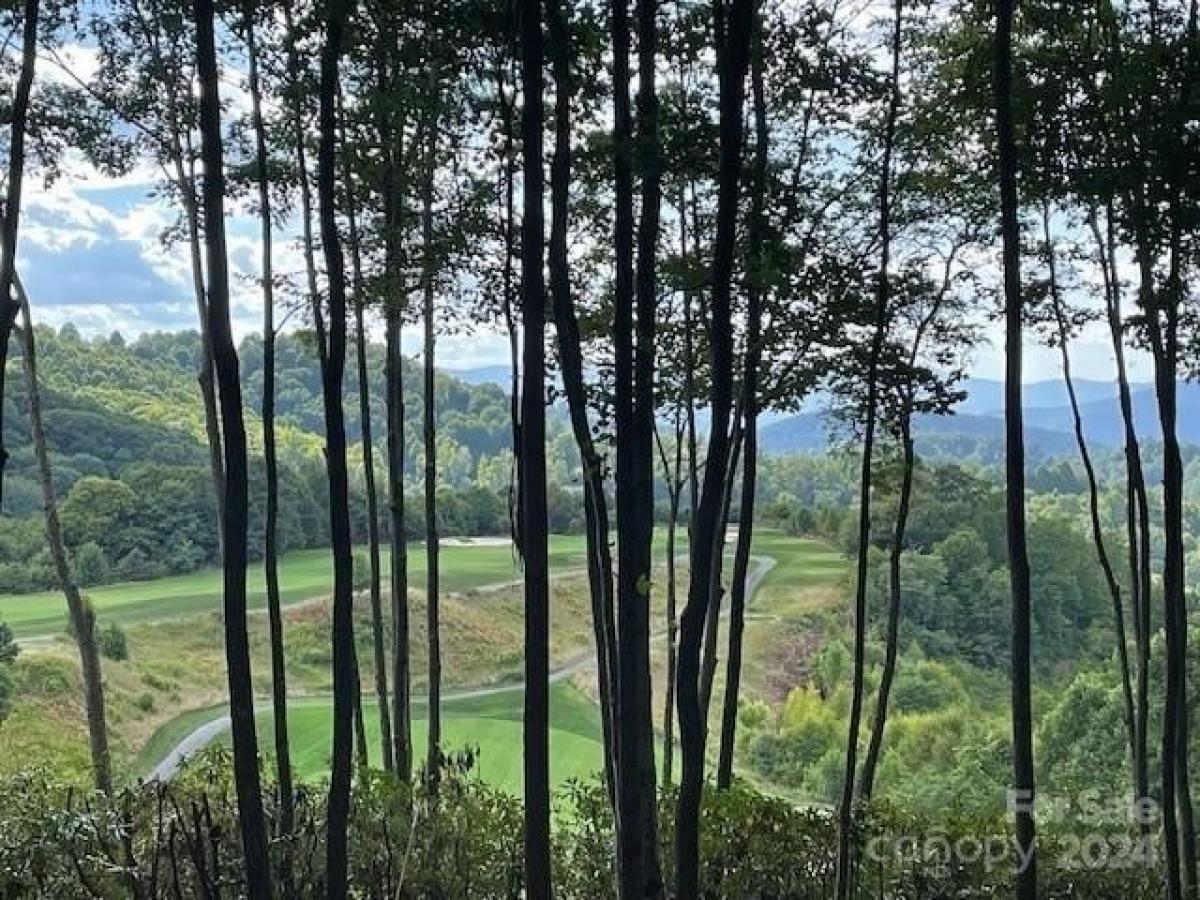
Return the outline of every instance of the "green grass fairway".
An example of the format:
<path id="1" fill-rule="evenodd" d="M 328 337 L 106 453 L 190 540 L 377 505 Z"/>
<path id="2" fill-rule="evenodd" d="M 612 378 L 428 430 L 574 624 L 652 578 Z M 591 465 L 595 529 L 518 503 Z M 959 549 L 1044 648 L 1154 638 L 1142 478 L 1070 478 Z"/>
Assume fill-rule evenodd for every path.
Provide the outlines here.
<path id="1" fill-rule="evenodd" d="M 194 573 L 148 581 L 105 585 L 86 589 L 101 622 L 126 623 L 177 617 L 219 610 L 222 598 L 221 570 L 209 569 Z M 440 564 L 443 590 L 460 591 L 513 580 L 519 573 L 510 545 L 489 543 L 474 545 L 450 545 L 441 547 Z M 66 622 L 65 602 L 58 591 L 32 594 L 0 596 L 0 621 L 7 621 L 18 638 L 24 639 L 62 633 Z M 286 554 L 280 560 L 281 600 L 287 605 L 330 594 L 332 587 L 332 563 L 328 549 L 298 551 Z M 550 544 L 550 563 L 556 570 L 579 569 L 586 565 L 583 536 L 553 535 Z M 261 563 L 252 564 L 248 573 L 248 605 L 253 609 L 265 606 L 265 588 Z M 414 544 L 409 547 L 409 572 L 412 586 L 421 587 L 426 569 L 424 545 Z M 382 564 L 386 573 L 389 557 L 385 548 Z"/>
<path id="2" fill-rule="evenodd" d="M 470 746 L 480 750 L 474 771 L 486 782 L 518 796 L 523 784 L 523 691 L 515 690 L 446 701 L 443 706 L 443 747 L 449 754 Z M 601 731 L 597 707 L 576 689 L 562 682 L 553 686 L 551 697 L 551 783 L 556 788 L 570 779 L 594 779 L 603 767 Z M 294 769 L 299 779 L 315 780 L 328 777 L 332 729 L 332 701 L 326 697 L 293 700 L 289 707 L 289 735 Z M 414 703 L 413 736 L 416 760 L 423 761 L 427 737 L 426 709 L 424 703 Z M 376 705 L 363 701 L 367 725 L 369 754 L 372 765 L 379 765 L 379 732 Z M 262 711 L 258 716 L 259 740 L 264 747 L 272 746 L 273 726 L 270 714 Z M 218 739 L 227 744 L 231 736 L 226 732 Z"/>

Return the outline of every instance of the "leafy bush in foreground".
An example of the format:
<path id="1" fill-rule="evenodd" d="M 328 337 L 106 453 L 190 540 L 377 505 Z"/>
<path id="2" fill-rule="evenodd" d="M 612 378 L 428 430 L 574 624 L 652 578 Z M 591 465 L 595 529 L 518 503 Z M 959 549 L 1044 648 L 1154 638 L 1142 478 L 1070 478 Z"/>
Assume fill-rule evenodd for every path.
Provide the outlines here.
<path id="1" fill-rule="evenodd" d="M 67 789 L 34 771 L 0 785 L 0 898 L 138 898 L 244 897 L 235 803 L 227 754 L 215 750 L 195 763 L 170 785 L 142 784 L 108 798 Z M 371 770 L 358 774 L 351 823 L 351 883 L 360 897 L 517 899 L 523 895 L 521 803 L 470 776 L 468 764 L 453 768 L 443 777 L 436 802 L 419 787 L 413 794 L 387 774 Z M 703 815 L 703 880 L 705 897 L 738 900 L 815 900 L 832 897 L 836 826 L 827 811 L 793 806 L 738 785 L 728 792 L 706 794 Z M 1008 847 L 1004 822 L 963 822 L 929 833 L 918 820 L 881 808 L 861 818 L 859 839 L 860 898 L 907 900 L 1004 897 L 1010 892 L 1011 862 L 983 853 Z M 559 800 L 554 844 L 556 895 L 565 900 L 607 900 L 615 895 L 612 865 L 612 820 L 606 792 L 600 786 L 575 784 Z M 1123 835 L 1105 836 L 1103 849 L 1065 834 L 1045 836 L 1040 861 L 1043 898 L 1106 900 L 1161 897 L 1156 868 L 1112 853 L 1123 846 Z M 272 829 L 271 862 L 281 897 L 314 897 L 323 895 L 323 790 L 303 789 L 297 795 L 296 825 L 291 835 L 279 834 L 276 794 L 268 784 L 265 794 Z M 674 796 L 666 791 L 659 808 L 666 897 L 672 895 L 670 866 Z"/>

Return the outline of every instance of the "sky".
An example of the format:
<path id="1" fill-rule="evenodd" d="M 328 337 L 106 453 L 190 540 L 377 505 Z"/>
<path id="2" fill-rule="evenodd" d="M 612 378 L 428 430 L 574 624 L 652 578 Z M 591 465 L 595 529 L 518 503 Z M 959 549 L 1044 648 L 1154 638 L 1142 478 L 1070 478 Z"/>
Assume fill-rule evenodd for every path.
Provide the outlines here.
<path id="1" fill-rule="evenodd" d="M 84 335 L 109 334 L 116 329 L 129 339 L 147 331 L 197 329 L 198 323 L 188 248 L 185 242 L 165 243 L 163 234 L 176 223 L 176 210 L 160 193 L 161 171 L 147 164 L 117 178 L 100 173 L 76 153 L 59 162 L 63 175 L 50 185 L 44 184 L 35 169 L 26 178 L 17 267 L 29 292 L 35 321 L 57 327 L 71 321 Z M 261 329 L 261 294 L 257 282 L 261 248 L 258 222 L 246 210 L 230 204 L 226 219 L 235 335 L 241 337 Z M 460 369 L 509 363 L 508 337 L 496 330 L 478 329 L 473 332 L 439 337 L 438 366 Z M 1106 330 L 1099 323 L 1086 329 L 1071 345 L 1075 377 L 1105 380 L 1113 378 L 1112 354 Z M 276 271 L 299 285 L 304 268 L 296 223 L 285 223 L 273 245 Z M 1003 378 L 1003 335 L 999 324 L 992 324 L 972 362 L 971 375 L 983 378 Z M 1038 346 L 1031 340 L 1026 342 L 1024 380 L 1031 382 L 1062 377 L 1058 351 Z M 89 77 L 95 66 L 95 53 L 77 44 L 60 51 L 80 79 Z M 1127 353 L 1133 380 L 1147 380 L 1152 376 L 1150 360 L 1141 352 Z M 241 87 L 223 80 L 223 98 L 237 108 L 249 106 Z M 40 62 L 40 77 L 51 80 L 67 78 L 51 61 Z M 417 329 L 408 329 L 406 352 L 419 352 Z"/>

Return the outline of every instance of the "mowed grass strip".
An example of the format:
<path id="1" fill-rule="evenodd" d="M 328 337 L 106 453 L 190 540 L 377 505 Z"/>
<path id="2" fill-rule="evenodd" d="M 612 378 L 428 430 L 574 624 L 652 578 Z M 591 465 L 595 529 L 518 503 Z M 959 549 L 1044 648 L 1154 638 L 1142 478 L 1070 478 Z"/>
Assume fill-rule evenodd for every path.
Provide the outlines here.
<path id="1" fill-rule="evenodd" d="M 443 751 L 451 754 L 470 748 L 478 750 L 473 773 L 495 787 L 520 796 L 523 783 L 523 692 L 518 689 L 445 701 L 443 705 Z M 602 741 L 598 710 L 580 691 L 561 682 L 551 688 L 551 785 L 556 788 L 573 779 L 586 780 L 595 778 L 603 768 Z M 324 697 L 295 699 L 289 705 L 289 736 L 294 770 L 300 780 L 315 781 L 328 777 L 332 734 L 332 700 Z M 376 705 L 363 698 L 370 764 L 380 766 L 379 724 Z M 412 729 L 415 759 L 419 763 L 425 759 L 427 736 L 427 710 L 423 702 L 414 703 Z M 259 742 L 263 748 L 273 746 L 273 720 L 268 711 L 258 712 Z M 227 746 L 231 739 L 227 730 L 217 739 Z"/>
<path id="2" fill-rule="evenodd" d="M 219 610 L 222 602 L 222 577 L 220 569 L 208 569 L 195 573 L 141 582 L 129 582 L 85 588 L 101 622 L 127 623 L 188 616 Z M 442 545 L 440 559 L 443 590 L 450 592 L 464 591 L 512 581 L 521 575 L 511 544 L 482 541 L 476 544 L 460 543 Z M 26 639 L 62 633 L 66 622 L 65 602 L 58 591 L 0 596 L 0 621 L 7 621 L 18 638 Z M 329 549 L 294 551 L 280 558 L 281 601 L 290 605 L 330 594 L 332 587 L 332 564 Z M 553 535 L 550 544 L 550 565 L 559 571 L 577 569 L 586 565 L 583 536 Z M 248 605 L 252 610 L 265 607 L 265 586 L 261 562 L 248 567 Z M 422 588 L 427 567 L 424 544 L 411 544 L 408 549 L 410 586 Z M 385 547 L 382 557 L 382 572 L 388 572 L 389 556 Z"/>

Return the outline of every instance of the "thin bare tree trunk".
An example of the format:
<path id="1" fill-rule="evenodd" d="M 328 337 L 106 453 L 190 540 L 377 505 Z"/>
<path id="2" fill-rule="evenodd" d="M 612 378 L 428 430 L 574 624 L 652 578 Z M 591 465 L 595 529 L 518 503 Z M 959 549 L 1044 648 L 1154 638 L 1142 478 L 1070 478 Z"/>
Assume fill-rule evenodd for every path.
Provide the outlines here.
<path id="1" fill-rule="evenodd" d="M 1137 760 L 1137 731 L 1134 699 L 1123 604 L 1121 593 L 1105 543 L 1100 515 L 1097 478 L 1085 436 L 1080 408 L 1072 373 L 1069 349 L 1071 334 L 1057 276 L 1056 250 L 1051 233 L 1049 203 L 1043 203 L 1042 218 L 1044 240 L 1049 276 L 1049 285 L 1057 335 L 1057 339 L 1064 380 L 1072 413 L 1073 429 L 1088 488 L 1089 512 L 1093 543 L 1113 606 L 1115 636 L 1128 740 L 1132 759 Z M 1138 789 L 1135 769 L 1134 788 Z"/>
<path id="2" fill-rule="evenodd" d="M 857 861 L 853 858 L 854 838 L 857 759 L 865 687 L 864 683 L 867 624 L 867 586 L 870 531 L 873 456 L 878 413 L 878 368 L 889 316 L 892 182 L 891 172 L 901 88 L 899 79 L 902 42 L 902 0 L 895 0 L 890 84 L 879 192 L 880 261 L 873 329 L 868 361 L 865 419 L 859 488 L 858 535 L 854 614 L 854 646 L 853 683 L 844 774 L 838 821 L 837 900 L 849 900 L 855 892 Z"/>
<path id="3" fill-rule="evenodd" d="M 326 431 L 326 460 L 329 486 L 330 528 L 334 562 L 332 633 L 334 711 L 333 744 L 326 833 L 326 892 L 329 900 L 345 900 L 348 890 L 347 832 L 350 809 L 354 720 L 359 690 L 353 619 L 353 567 L 343 393 L 346 346 L 346 297 L 344 262 L 336 218 L 337 163 L 336 159 L 338 72 L 348 8 L 343 0 L 332 0 L 324 16 L 325 37 L 320 56 L 318 183 L 321 235 L 328 286 L 328 332 L 322 326 L 319 299 L 313 297 L 322 363 L 322 381 Z"/>
<path id="4" fill-rule="evenodd" d="M 66 599 L 73 632 L 79 652 L 84 690 L 84 699 L 94 780 L 99 790 L 109 794 L 113 787 L 110 752 L 108 746 L 101 664 L 95 633 L 95 615 L 74 578 L 62 536 L 52 470 L 42 413 L 40 389 L 38 382 L 35 339 L 28 299 L 14 269 L 12 283 L 22 315 L 23 364 L 29 405 L 31 432 L 42 491 L 47 542 L 58 582 Z"/>
<path id="5" fill-rule="evenodd" d="M 524 335 L 521 410 L 522 452 L 520 474 L 521 537 L 524 556 L 525 634 L 524 796 L 525 818 L 525 883 L 529 900 L 548 900 L 552 897 L 550 826 L 550 683 L 549 679 L 550 617 L 546 467 L 544 240 L 543 185 L 543 55 L 541 0 L 523 0 L 521 11 L 522 82 L 525 101 L 522 117 L 522 142 L 524 182 L 521 263 Z"/>
<path id="6" fill-rule="evenodd" d="M 367 526 L 370 572 L 369 594 L 372 623 L 374 679 L 380 725 L 381 757 L 385 771 L 393 771 L 394 765 L 390 710 L 388 699 L 387 661 L 383 621 L 378 498 L 376 485 L 364 308 L 366 300 L 362 268 L 353 181 L 347 156 L 343 154 L 343 178 L 345 182 L 348 235 L 354 296 L 355 336 L 363 461 L 367 511 Z"/>
<path id="7" fill-rule="evenodd" d="M 1037 896 L 1036 826 L 1033 808 L 1035 791 L 1031 683 L 1031 586 L 1026 540 L 1025 494 L 1025 454 L 1022 397 L 1022 296 L 1017 181 L 1018 156 L 1013 119 L 1012 72 L 1012 29 L 1015 0 L 997 0 L 993 86 L 995 99 L 1006 329 L 1005 418 L 1006 452 L 1006 508 L 1010 587 L 1012 602 L 1012 646 L 1011 675 L 1015 829 L 1018 852 L 1029 860 L 1015 875 L 1016 900 L 1034 900 Z"/>
<path id="8" fill-rule="evenodd" d="M 3 402 L 10 336 L 21 305 L 13 294 L 16 275 L 16 257 L 25 163 L 25 146 L 30 96 L 34 79 L 37 50 L 39 0 L 25 0 L 23 8 L 21 65 L 9 111 L 10 143 L 5 201 L 0 232 L 0 508 L 2 504 L 3 475 L 9 455 L 3 439 Z"/>
<path id="9" fill-rule="evenodd" d="M 426 142 L 422 178 L 422 270 L 424 346 L 423 359 L 423 428 L 426 555 L 427 560 L 426 587 L 428 658 L 428 719 L 427 772 L 431 784 L 436 784 L 441 757 L 441 679 L 439 538 L 436 491 L 437 487 L 435 358 L 436 336 L 434 320 L 435 312 L 433 204 L 437 115 L 433 112 L 425 136 Z"/>
<path id="10" fill-rule="evenodd" d="M 715 11 L 715 40 L 719 86 L 718 208 L 713 252 L 711 314 L 711 419 L 708 457 L 690 545 L 690 582 L 687 602 L 681 616 L 677 681 L 677 689 L 682 761 L 682 775 L 676 813 L 675 867 L 678 900 L 700 900 L 700 815 L 705 763 L 705 725 L 700 693 L 700 657 L 721 523 L 724 480 L 730 452 L 728 431 L 732 401 L 733 346 L 731 300 L 743 132 L 742 119 L 753 7 L 753 0 L 718 0 Z"/>
<path id="11" fill-rule="evenodd" d="M 571 133 L 570 101 L 572 96 L 570 64 L 570 34 L 561 2 L 551 2 L 547 8 L 549 43 L 555 83 L 554 152 L 551 164 L 551 221 L 548 258 L 549 280 L 559 351 L 559 366 L 574 436 L 579 451 L 582 469 L 589 587 L 597 663 L 606 784 L 611 802 L 615 803 L 617 770 L 614 736 L 615 708 L 612 665 L 617 656 L 615 627 L 613 619 L 613 570 L 610 546 L 607 501 L 604 490 L 603 462 L 592 438 L 584 376 L 579 324 L 571 294 L 568 255 L 568 207 L 571 165 L 570 145 Z"/>
<path id="12" fill-rule="evenodd" d="M 246 575 L 248 540 L 248 478 L 247 447 L 237 353 L 232 332 L 224 221 L 224 173 L 212 0 L 196 0 L 193 7 L 197 37 L 197 67 L 202 155 L 204 167 L 203 194 L 208 281 L 208 328 L 219 389 L 224 445 L 225 497 L 224 534 L 224 620 L 233 743 L 234 774 L 248 895 L 253 900 L 265 900 L 272 895 L 266 828 L 258 764 L 258 748 L 246 613 Z"/>
<path id="13" fill-rule="evenodd" d="M 274 275 L 272 249 L 273 224 L 267 146 L 261 107 L 261 94 L 253 6 L 248 3 L 245 8 L 245 24 L 255 149 L 256 174 L 261 230 L 261 283 L 263 298 L 263 390 L 261 412 L 264 451 L 265 485 L 264 575 L 266 585 L 272 679 L 272 698 L 277 786 L 280 805 L 280 831 L 286 837 L 294 830 L 294 798 L 288 728 L 286 670 L 278 568 L 278 468 L 275 423 L 275 372 L 276 328 L 274 320 Z M 284 892 L 290 890 L 290 855 L 285 853 L 282 879 Z"/>

